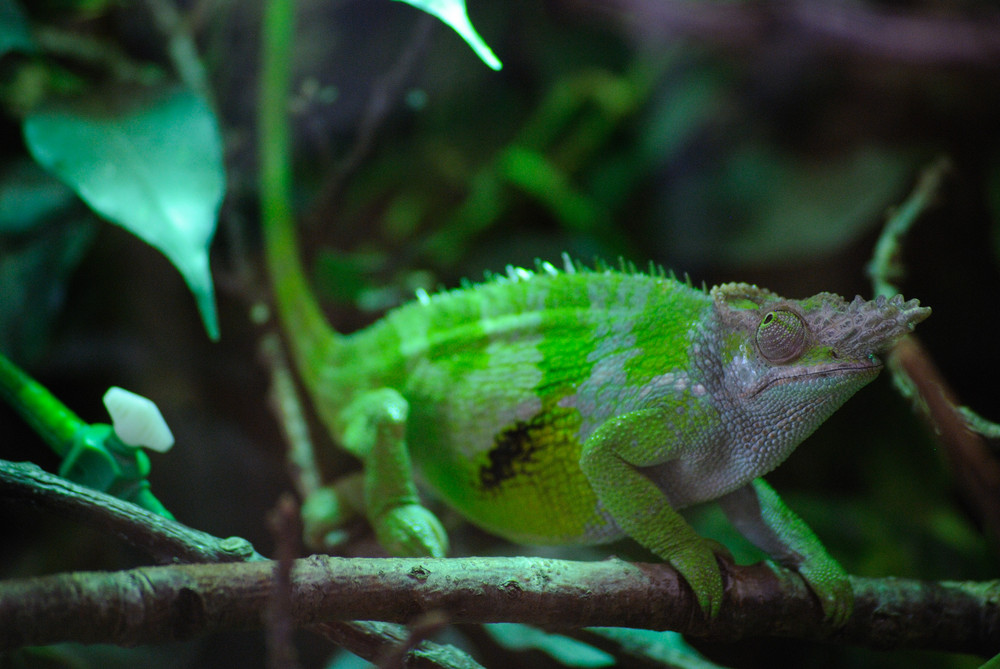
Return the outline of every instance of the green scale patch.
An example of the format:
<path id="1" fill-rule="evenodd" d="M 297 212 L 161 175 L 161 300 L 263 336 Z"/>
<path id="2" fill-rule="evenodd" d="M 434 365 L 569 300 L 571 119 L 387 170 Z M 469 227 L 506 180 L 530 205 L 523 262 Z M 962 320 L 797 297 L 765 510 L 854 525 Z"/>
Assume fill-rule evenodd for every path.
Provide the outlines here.
<path id="1" fill-rule="evenodd" d="M 447 292 L 397 310 L 386 319 L 405 361 L 407 383 L 400 389 L 411 404 L 408 438 L 414 459 L 433 488 L 474 522 L 502 536 L 525 543 L 564 543 L 616 536 L 618 529 L 608 522 L 578 464 L 584 441 L 595 425 L 583 425 L 597 403 L 608 416 L 620 412 L 618 393 L 641 399 L 643 386 L 686 363 L 689 322 L 711 303 L 705 293 L 668 278 L 608 271 L 599 272 L 518 274 L 468 290 Z M 642 337 L 642 348 L 637 348 L 634 332 L 649 328 L 660 337 Z M 680 303 L 683 317 L 674 326 L 664 314 L 675 313 Z M 385 336 L 381 345 L 393 343 Z"/>

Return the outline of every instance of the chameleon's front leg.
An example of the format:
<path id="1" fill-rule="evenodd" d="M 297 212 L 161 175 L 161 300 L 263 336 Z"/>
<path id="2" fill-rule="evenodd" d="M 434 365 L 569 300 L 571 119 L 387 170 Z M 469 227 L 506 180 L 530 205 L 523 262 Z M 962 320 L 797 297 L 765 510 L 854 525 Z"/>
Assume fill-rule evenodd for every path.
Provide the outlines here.
<path id="1" fill-rule="evenodd" d="M 675 447 L 674 436 L 664 411 L 657 409 L 645 409 L 620 416 L 606 422 L 592 434 L 584 446 L 581 467 L 598 497 L 625 533 L 639 542 L 676 568 L 692 588 L 700 606 L 707 615 L 714 616 L 718 613 L 723 598 L 723 584 L 720 570 L 710 543 L 698 535 L 694 530 L 670 504 L 664 493 L 640 469 L 662 464 L 670 460 Z"/>
<path id="2" fill-rule="evenodd" d="M 854 595 L 847 574 L 838 562 L 830 556 L 808 525 L 784 504 L 775 491 L 762 478 L 756 480 L 719 499 L 719 504 L 735 527 L 747 538 L 782 564 L 799 572 L 819 599 L 827 619 L 837 626 L 844 624 L 853 610 Z"/>
<path id="3" fill-rule="evenodd" d="M 383 548 L 392 555 L 444 557 L 447 552 L 447 536 L 437 517 L 420 504 L 406 441 L 406 429 L 409 404 L 395 389 L 381 388 L 360 394 L 341 414 L 340 422 L 343 427 L 341 439 L 344 448 L 361 459 L 363 464 L 362 495 L 363 511 Z M 342 515 L 352 505 L 346 498 L 327 507 Z M 308 499 L 303 512 L 323 505 L 312 506 Z M 306 523 L 321 524 L 319 520 L 307 518 Z"/>

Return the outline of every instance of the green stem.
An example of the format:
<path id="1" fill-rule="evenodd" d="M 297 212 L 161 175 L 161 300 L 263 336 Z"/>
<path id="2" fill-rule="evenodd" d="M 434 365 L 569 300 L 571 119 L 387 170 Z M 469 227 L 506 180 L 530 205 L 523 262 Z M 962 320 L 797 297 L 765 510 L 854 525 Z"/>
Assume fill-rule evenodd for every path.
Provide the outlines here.
<path id="1" fill-rule="evenodd" d="M 184 83 L 207 100 L 212 99 L 208 77 L 204 65 L 200 59 L 195 41 L 190 29 L 183 18 L 175 0 L 146 0 L 146 4 L 158 27 L 167 38 L 168 50 L 176 72 Z"/>
<path id="2" fill-rule="evenodd" d="M 903 240 L 916 220 L 924 213 L 938 193 L 943 179 L 950 168 L 950 162 L 943 158 L 935 161 L 923 170 L 913 191 L 908 197 L 892 214 L 887 221 L 877 242 L 868 268 L 868 272 L 873 284 L 874 294 L 889 297 L 899 292 L 895 284 L 901 277 L 903 272 L 902 263 L 900 259 Z"/>
<path id="3" fill-rule="evenodd" d="M 66 455 L 80 430 L 88 425 L 61 402 L 44 387 L 29 376 L 5 356 L 0 353 L 0 394 L 50 446 L 61 458 Z"/>
<path id="4" fill-rule="evenodd" d="M 266 257 L 277 309 L 295 358 L 296 366 L 310 390 L 315 387 L 320 366 L 317 356 L 327 350 L 337 335 L 329 326 L 310 288 L 301 262 L 292 206 L 291 138 L 287 114 L 291 79 L 292 48 L 294 39 L 294 0 L 269 0 L 265 3 L 262 30 L 263 46 L 258 116 L 261 212 Z"/>
<path id="5" fill-rule="evenodd" d="M 294 9 L 292 0 L 270 0 L 265 3 L 262 30 L 263 41 L 262 62 L 259 96 L 259 133 L 261 205 L 266 230 L 281 227 L 270 224 L 275 221 L 287 222 L 291 220 L 291 179 L 289 126 L 287 118 L 288 91 L 291 79 L 291 44 L 294 34 Z"/>

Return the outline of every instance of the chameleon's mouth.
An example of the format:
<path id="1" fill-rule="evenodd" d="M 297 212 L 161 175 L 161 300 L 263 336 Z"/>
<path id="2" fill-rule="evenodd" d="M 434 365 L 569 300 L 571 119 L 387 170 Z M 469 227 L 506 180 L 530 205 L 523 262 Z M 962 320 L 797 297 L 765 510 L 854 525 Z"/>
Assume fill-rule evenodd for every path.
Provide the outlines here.
<path id="1" fill-rule="evenodd" d="M 836 362 L 803 370 L 797 370 L 793 371 L 789 369 L 779 370 L 785 372 L 765 379 L 761 384 L 751 390 L 747 395 L 752 397 L 769 389 L 792 382 L 817 381 L 825 378 L 836 377 L 869 375 L 875 377 L 885 365 L 878 357 L 873 356 L 870 359 L 846 362 Z"/>

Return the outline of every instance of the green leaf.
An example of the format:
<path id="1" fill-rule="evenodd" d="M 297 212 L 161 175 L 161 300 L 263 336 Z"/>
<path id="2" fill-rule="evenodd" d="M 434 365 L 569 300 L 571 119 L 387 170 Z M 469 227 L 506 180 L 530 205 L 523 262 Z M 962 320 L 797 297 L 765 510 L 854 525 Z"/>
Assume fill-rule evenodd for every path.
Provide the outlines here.
<path id="1" fill-rule="evenodd" d="M 502 64 L 472 26 L 467 14 L 465 0 L 401 0 L 438 18 L 458 33 L 475 52 L 485 64 L 494 70 L 502 69 Z"/>
<path id="2" fill-rule="evenodd" d="M 550 210 L 566 228 L 581 231 L 592 230 L 600 214 L 595 202 L 573 187 L 570 177 L 541 152 L 514 144 L 510 146 L 499 156 L 498 168 L 509 181 L 518 185 Z"/>
<path id="3" fill-rule="evenodd" d="M 697 650 L 687 643 L 681 634 L 670 631 L 658 631 L 641 629 L 601 627 L 603 628 L 587 628 L 587 632 L 615 643 L 619 646 L 618 652 L 628 657 L 634 657 L 646 664 L 659 666 L 672 669 L 725 669 L 720 665 L 710 662 L 700 655 Z"/>
<path id="4" fill-rule="evenodd" d="M 181 273 L 195 297 L 208 334 L 213 340 L 218 338 L 218 326 L 208 254 L 225 186 L 221 139 L 214 114 L 204 100 L 188 90 L 173 88 L 148 95 L 130 95 L 126 109 L 113 108 L 106 98 L 81 100 L 71 106 L 41 108 L 24 119 L 24 135 L 29 149 L 36 161 L 63 180 L 97 213 L 131 232 L 161 251 Z"/>
<path id="5" fill-rule="evenodd" d="M 563 665 L 571 667 L 585 667 L 589 668 L 610 666 L 615 663 L 615 658 L 603 651 L 580 641 L 558 634 L 551 634 L 530 626 L 516 623 L 496 623 L 484 625 L 484 630 L 488 632 L 498 644 L 509 650 L 537 650 L 545 653 Z"/>
<path id="6" fill-rule="evenodd" d="M 19 4 L 11 0 L 0 0 L 0 58 L 12 51 L 19 51 L 29 53 L 37 51 L 37 47 L 31 35 L 28 22 Z"/>

